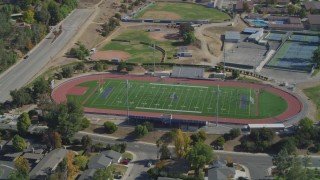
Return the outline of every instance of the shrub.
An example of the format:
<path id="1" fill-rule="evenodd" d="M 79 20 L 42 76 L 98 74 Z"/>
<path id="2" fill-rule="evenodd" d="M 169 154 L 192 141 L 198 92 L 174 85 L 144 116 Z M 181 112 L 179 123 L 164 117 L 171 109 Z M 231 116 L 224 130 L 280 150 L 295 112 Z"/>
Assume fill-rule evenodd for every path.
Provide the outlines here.
<path id="1" fill-rule="evenodd" d="M 62 69 L 62 70 L 61 74 L 63 78 L 68 78 L 72 77 L 73 73 L 73 68 L 71 67 L 65 67 L 63 68 Z"/>
<path id="2" fill-rule="evenodd" d="M 135 127 L 135 132 L 136 134 L 139 138 L 144 136 L 148 134 L 148 130 L 146 126 L 142 125 L 139 125 Z"/>
<path id="3" fill-rule="evenodd" d="M 87 118 L 83 118 L 81 124 L 81 128 L 82 130 L 88 128 L 90 124 L 90 122 Z"/>
<path id="4" fill-rule="evenodd" d="M 107 121 L 107 122 L 104 123 L 104 127 L 107 133 L 112 134 L 113 133 L 118 129 L 115 123 Z"/>
<path id="5" fill-rule="evenodd" d="M 154 130 L 154 124 L 147 121 L 143 123 L 143 126 L 147 126 L 146 127 L 149 132 Z"/>

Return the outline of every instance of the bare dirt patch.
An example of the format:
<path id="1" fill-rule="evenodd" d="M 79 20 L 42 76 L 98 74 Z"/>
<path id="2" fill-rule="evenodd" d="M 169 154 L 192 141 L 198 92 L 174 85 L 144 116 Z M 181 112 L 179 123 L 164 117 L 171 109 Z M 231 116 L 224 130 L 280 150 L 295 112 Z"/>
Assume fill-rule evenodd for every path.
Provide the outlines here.
<path id="1" fill-rule="evenodd" d="M 130 54 L 126 52 L 117 50 L 109 50 L 105 51 L 98 51 L 90 57 L 94 60 L 110 60 L 114 58 L 120 59 L 123 60 L 128 60 L 130 58 Z"/>
<path id="2" fill-rule="evenodd" d="M 176 33 L 159 32 L 150 32 L 149 35 L 150 38 L 160 41 L 174 40 L 178 40 L 180 39 L 180 35 Z"/>
<path id="3" fill-rule="evenodd" d="M 176 20 L 181 19 L 181 16 L 177 14 L 172 12 L 162 11 L 147 11 L 142 17 L 142 19 L 165 19 Z"/>

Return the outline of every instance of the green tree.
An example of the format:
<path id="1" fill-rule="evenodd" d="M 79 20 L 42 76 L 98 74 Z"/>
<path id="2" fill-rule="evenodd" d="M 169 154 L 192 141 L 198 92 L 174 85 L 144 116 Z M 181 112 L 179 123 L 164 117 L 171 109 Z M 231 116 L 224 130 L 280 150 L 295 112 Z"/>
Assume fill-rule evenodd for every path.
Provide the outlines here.
<path id="1" fill-rule="evenodd" d="M 243 4 L 243 11 L 249 13 L 251 12 L 251 10 L 248 2 L 246 1 L 244 1 Z"/>
<path id="2" fill-rule="evenodd" d="M 148 130 L 146 126 L 141 125 L 137 125 L 139 126 L 136 126 L 134 131 L 136 135 L 140 138 L 148 134 Z"/>
<path id="3" fill-rule="evenodd" d="M 215 144 L 221 147 L 224 145 L 225 141 L 224 137 L 222 136 L 218 137 L 215 141 Z"/>
<path id="4" fill-rule="evenodd" d="M 81 170 L 85 170 L 88 162 L 88 158 L 87 157 L 83 155 L 78 155 L 80 156 L 76 156 L 74 160 L 74 164 Z"/>
<path id="5" fill-rule="evenodd" d="M 153 131 L 154 127 L 153 123 L 146 121 L 143 123 L 144 127 L 145 125 L 148 131 L 149 132 Z"/>
<path id="6" fill-rule="evenodd" d="M 286 137 L 282 139 L 279 142 L 274 145 L 276 150 L 279 152 L 280 152 L 280 151 L 285 149 L 286 150 L 288 154 L 292 154 L 296 151 L 296 147 L 295 140 L 293 137 Z"/>
<path id="7" fill-rule="evenodd" d="M 229 137 L 230 139 L 234 139 L 238 137 L 239 135 L 240 137 L 241 131 L 239 128 L 234 128 L 230 130 L 229 133 Z"/>
<path id="8" fill-rule="evenodd" d="M 159 150 L 160 156 L 160 158 L 161 160 L 168 159 L 171 157 L 171 153 L 168 147 L 168 144 L 164 143 L 163 143 L 160 148 Z"/>
<path id="9" fill-rule="evenodd" d="M 74 69 L 71 67 L 70 66 L 62 68 L 62 72 L 61 73 L 64 78 L 68 78 L 72 77 Z"/>
<path id="10" fill-rule="evenodd" d="M 15 135 L 13 138 L 12 142 L 13 144 L 14 149 L 19 152 L 20 152 L 27 148 L 27 144 L 25 140 L 21 137 L 19 135 Z"/>
<path id="11" fill-rule="evenodd" d="M 240 74 L 239 70 L 233 70 L 232 73 L 232 78 L 236 79 L 239 78 Z"/>
<path id="12" fill-rule="evenodd" d="M 178 128 L 174 142 L 175 148 L 175 152 L 177 157 L 180 158 L 184 157 L 186 154 L 184 150 L 184 138 L 183 133 L 180 128 L 179 130 Z"/>
<path id="13" fill-rule="evenodd" d="M 255 152 L 263 152 L 269 148 L 272 144 L 273 139 L 275 135 L 274 131 L 270 129 L 264 128 L 260 128 L 262 129 L 256 129 L 252 130 L 249 136 L 247 136 L 241 140 L 241 145 L 245 150 Z"/>
<path id="14" fill-rule="evenodd" d="M 12 102 L 15 106 L 20 107 L 27 104 L 31 103 L 32 101 L 31 93 L 30 93 L 29 89 L 25 88 L 21 88 L 21 89 L 10 91 L 10 94 L 12 98 Z"/>
<path id="15" fill-rule="evenodd" d="M 41 79 L 36 80 L 33 86 L 33 97 L 37 99 L 38 99 L 40 95 L 46 93 L 50 93 L 51 91 L 51 89 L 48 81 L 47 81 L 43 78 L 39 78 Z"/>
<path id="16" fill-rule="evenodd" d="M 28 174 L 30 170 L 30 166 L 28 160 L 24 158 L 21 156 L 19 156 L 16 160 L 14 164 L 14 166 L 19 173 L 26 175 Z"/>
<path id="17" fill-rule="evenodd" d="M 90 148 L 92 144 L 92 140 L 90 136 L 88 135 L 84 135 L 81 140 L 81 142 L 82 146 L 86 149 L 89 149 Z"/>
<path id="18" fill-rule="evenodd" d="M 184 36 L 182 35 L 192 32 L 194 32 L 194 27 L 189 23 L 181 23 L 179 27 L 179 31 L 180 35 Z"/>
<path id="19" fill-rule="evenodd" d="M 104 180 L 108 179 L 109 180 L 113 180 L 113 175 L 111 166 L 110 166 L 106 168 L 99 169 L 95 172 L 92 178 L 92 180 Z"/>
<path id="20" fill-rule="evenodd" d="M 301 18 L 305 18 L 307 16 L 307 12 L 306 9 L 302 8 L 300 8 L 300 10 L 298 12 L 299 17 Z"/>
<path id="21" fill-rule="evenodd" d="M 289 15 L 293 15 L 297 13 L 297 7 L 296 6 L 292 4 L 288 4 L 287 6 L 287 10 Z"/>
<path id="22" fill-rule="evenodd" d="M 314 63 L 315 63 L 317 68 L 319 68 L 320 64 L 320 47 L 318 47 L 313 53 L 312 59 Z"/>
<path id="23" fill-rule="evenodd" d="M 213 153 L 212 149 L 209 145 L 199 142 L 194 145 L 188 153 L 186 157 L 188 161 L 192 164 L 193 168 L 195 168 L 195 175 L 199 177 L 199 173 L 200 169 L 204 167 L 206 163 L 207 164 L 210 163 L 213 159 Z"/>
<path id="24" fill-rule="evenodd" d="M 81 126 L 80 124 L 81 129 L 79 130 L 83 130 L 89 127 L 90 126 L 90 122 L 87 118 L 83 118 L 81 122 Z"/>
<path id="25" fill-rule="evenodd" d="M 126 68 L 126 63 L 123 61 L 121 61 L 117 67 L 117 71 L 120 72 Z"/>
<path id="26" fill-rule="evenodd" d="M 189 44 L 193 43 L 195 41 L 195 37 L 194 32 L 189 32 L 184 34 L 183 33 L 183 37 L 184 43 Z"/>
<path id="27" fill-rule="evenodd" d="M 58 3 L 57 3 L 54 1 L 49 1 L 48 8 L 47 6 L 48 10 L 49 14 L 50 12 L 50 16 L 49 25 L 55 25 L 63 19 L 63 15 L 60 10 Z"/>
<path id="28" fill-rule="evenodd" d="M 273 157 L 273 163 L 275 167 L 276 165 L 276 170 L 277 174 L 281 177 L 283 177 L 287 174 L 286 173 L 293 161 L 293 157 L 289 156 L 289 155 L 286 149 L 282 149 L 277 155 Z"/>
<path id="29" fill-rule="evenodd" d="M 50 130 L 56 131 L 60 133 L 64 142 L 69 142 L 69 141 L 73 136 L 73 135 L 81 129 L 81 124 L 84 117 L 83 109 L 81 105 L 78 101 L 70 99 L 67 103 L 58 104 L 46 115 L 45 119 Z"/>
<path id="30" fill-rule="evenodd" d="M 198 142 L 203 142 L 207 139 L 207 135 L 206 135 L 205 131 L 201 130 L 196 133 L 193 133 L 190 137 L 192 142 L 191 142 L 193 145 L 197 143 Z"/>
<path id="31" fill-rule="evenodd" d="M 111 134 L 115 132 L 115 130 L 116 132 L 118 128 L 116 124 L 112 122 L 107 121 L 107 122 L 104 123 L 104 127 L 107 133 Z"/>
<path id="32" fill-rule="evenodd" d="M 18 117 L 17 128 L 19 132 L 20 135 L 24 135 L 26 134 L 28 129 L 31 124 L 31 121 L 28 113 L 25 112 L 23 113 Z"/>
<path id="33" fill-rule="evenodd" d="M 34 16 L 35 14 L 33 10 L 30 9 L 28 10 L 23 13 L 23 18 L 24 22 L 25 22 L 29 24 L 33 24 L 34 22 Z"/>
<path id="34" fill-rule="evenodd" d="M 30 179 L 28 174 L 23 174 L 17 171 L 15 171 L 9 175 L 8 178 L 10 180 L 29 180 Z"/>

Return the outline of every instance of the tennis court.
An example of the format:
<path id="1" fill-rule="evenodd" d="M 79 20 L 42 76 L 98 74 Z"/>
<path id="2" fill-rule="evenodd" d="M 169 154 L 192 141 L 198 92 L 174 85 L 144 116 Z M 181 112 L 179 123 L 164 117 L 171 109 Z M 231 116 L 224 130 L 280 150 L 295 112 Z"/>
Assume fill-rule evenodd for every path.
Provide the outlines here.
<path id="1" fill-rule="evenodd" d="M 273 41 L 281 41 L 282 39 L 285 35 L 285 33 L 278 33 L 272 32 L 266 36 L 265 39 Z"/>
<path id="2" fill-rule="evenodd" d="M 108 109 L 127 110 L 127 85 L 128 87 L 128 104 L 131 111 L 153 112 L 177 114 L 185 114 L 205 116 L 216 116 L 217 98 L 219 92 L 219 116 L 224 117 L 231 117 L 251 119 L 270 117 L 280 114 L 286 110 L 287 104 L 285 100 L 273 93 L 262 90 L 259 91 L 253 88 L 220 86 L 218 92 L 218 86 L 198 85 L 191 84 L 171 83 L 136 81 L 129 81 L 128 86 L 125 80 L 105 79 L 102 84 L 101 81 L 90 81 L 78 84 L 77 86 L 89 87 L 88 91 L 81 96 L 67 95 L 68 99 L 73 98 L 79 99 L 82 103 L 84 107 L 104 109 Z M 258 104 L 254 104 L 258 97 Z"/>
<path id="3" fill-rule="evenodd" d="M 289 39 L 291 41 L 305 42 L 314 43 L 319 43 L 320 41 L 320 40 L 319 36 L 305 35 L 298 34 L 294 34 L 290 36 Z"/>
<path id="4" fill-rule="evenodd" d="M 316 50 L 318 46 L 317 44 L 301 42 L 288 41 L 283 44 L 283 45 L 275 55 L 268 63 L 266 67 L 277 68 L 281 68 L 290 70 L 294 70 L 307 72 L 311 72 L 313 66 L 312 59 L 313 54 L 314 50 Z M 296 36 L 299 37 L 301 36 Z"/>

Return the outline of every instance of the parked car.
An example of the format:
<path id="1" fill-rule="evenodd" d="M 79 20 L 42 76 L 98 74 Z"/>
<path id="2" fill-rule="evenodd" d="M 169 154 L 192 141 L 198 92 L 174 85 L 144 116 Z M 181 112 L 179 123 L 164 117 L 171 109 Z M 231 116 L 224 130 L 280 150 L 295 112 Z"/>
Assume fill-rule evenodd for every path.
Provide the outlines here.
<path id="1" fill-rule="evenodd" d="M 26 57 L 25 55 L 23 59 L 28 59 L 29 57 L 29 55 L 26 55 Z"/>
<path id="2" fill-rule="evenodd" d="M 131 161 L 128 159 L 124 159 L 120 161 L 121 164 L 126 165 Z"/>

